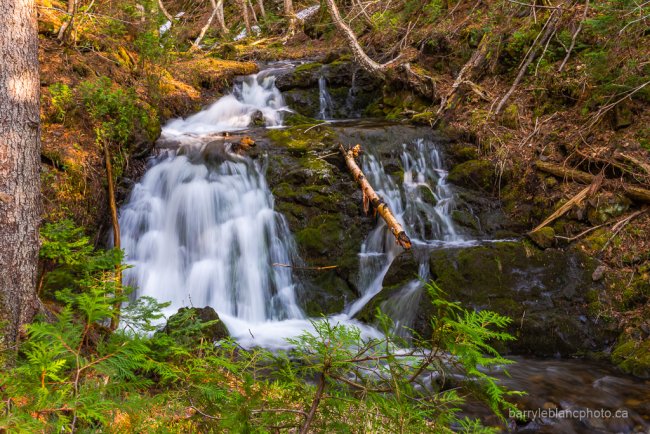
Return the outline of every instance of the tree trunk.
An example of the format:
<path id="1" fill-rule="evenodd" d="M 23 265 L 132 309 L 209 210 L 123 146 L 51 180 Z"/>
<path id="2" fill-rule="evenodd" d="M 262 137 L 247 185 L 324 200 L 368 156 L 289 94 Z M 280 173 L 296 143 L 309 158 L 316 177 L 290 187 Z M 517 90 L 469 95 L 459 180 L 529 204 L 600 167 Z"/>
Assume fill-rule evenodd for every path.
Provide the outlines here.
<path id="1" fill-rule="evenodd" d="M 346 151 L 342 144 L 340 150 L 344 157 L 349 170 L 361 188 L 364 196 L 364 208 L 366 208 L 366 201 L 368 201 L 384 220 L 395 237 L 398 244 L 407 250 L 411 248 L 411 242 L 401 225 L 394 216 L 388 207 L 377 194 L 372 187 L 361 170 L 356 163 L 354 159 L 359 145 L 353 149 Z"/>
<path id="2" fill-rule="evenodd" d="M 11 348 L 18 342 L 21 325 L 30 322 L 40 306 L 36 292 L 39 240 L 40 196 L 39 78 L 37 21 L 34 0 L 5 0 L 0 3 L 0 27 L 3 31 L 0 37 L 0 55 L 3 60 L 0 69 L 0 223 L 0 275 L 0 363 L 10 361 L 4 351 Z"/>
<path id="3" fill-rule="evenodd" d="M 255 10 L 251 0 L 248 0 L 248 5 L 250 9 L 253 19 L 253 21 L 256 25 L 259 24 Z"/>
<path id="4" fill-rule="evenodd" d="M 121 249 L 121 241 L 120 230 L 115 194 L 111 157 L 109 147 L 109 142 L 103 144 L 105 160 L 105 165 L 107 173 L 109 207 L 111 215 L 111 220 L 113 232 L 113 247 L 118 250 Z M 115 297 L 120 298 L 122 295 L 122 270 L 121 265 L 116 265 L 115 285 Z M 118 303 L 115 308 L 116 312 L 114 316 L 112 317 L 110 326 L 111 330 L 116 330 L 119 324 L 120 312 L 120 304 Z"/>
<path id="5" fill-rule="evenodd" d="M 65 37 L 73 30 L 77 7 L 77 0 L 68 0 L 67 11 L 68 16 L 68 20 L 63 23 L 58 33 L 57 38 L 60 41 L 64 41 Z"/>
<path id="6" fill-rule="evenodd" d="M 390 61 L 382 64 L 376 62 L 368 56 L 360 45 L 353 30 L 348 26 L 342 18 L 336 5 L 335 0 L 326 0 L 327 6 L 335 26 L 340 30 L 348 41 L 352 52 L 357 62 L 365 70 L 376 77 L 384 80 L 387 70 L 396 66 L 400 63 L 408 61 L 401 53 L 397 57 Z"/>
<path id="7" fill-rule="evenodd" d="M 239 0 L 239 5 L 242 12 L 246 30 L 247 34 L 247 38 L 251 36 L 251 26 L 248 9 L 248 0 Z"/>
<path id="8" fill-rule="evenodd" d="M 284 14 L 288 22 L 289 26 L 289 34 L 292 35 L 295 33 L 296 27 L 296 18 L 292 0 L 284 0 Z"/>
<path id="9" fill-rule="evenodd" d="M 267 18 L 266 17 L 266 13 L 263 0 L 259 0 L 257 1 L 260 11 L 260 13 L 263 19 Z"/>
<path id="10" fill-rule="evenodd" d="M 566 180 L 573 181 L 584 184 L 590 184 L 596 176 L 579 170 L 568 168 L 552 163 L 541 161 L 535 161 L 535 167 L 539 170 L 545 172 Z M 644 203 L 650 203 L 650 190 L 645 188 L 632 185 L 628 183 L 621 183 L 617 180 L 605 180 L 604 185 L 606 187 L 614 188 L 621 187 L 627 197 L 634 201 Z"/>
<path id="11" fill-rule="evenodd" d="M 224 0 L 218 0 L 216 4 L 217 16 L 217 22 L 219 26 L 221 31 L 224 35 L 229 33 L 229 29 L 227 27 L 225 23 L 224 12 Z"/>
<path id="12" fill-rule="evenodd" d="M 158 0 L 158 5 L 159 9 L 168 20 L 173 24 L 174 20 L 174 16 L 173 18 L 171 15 L 166 9 L 163 3 L 162 4 L 162 0 Z"/>
<path id="13" fill-rule="evenodd" d="M 195 49 L 200 49 L 200 44 L 212 24 L 213 20 L 218 16 L 218 9 L 217 5 L 214 0 L 210 0 L 213 9 L 211 14 L 208 20 L 205 25 L 201 30 L 200 33 L 192 45 L 190 51 L 197 50 Z"/>

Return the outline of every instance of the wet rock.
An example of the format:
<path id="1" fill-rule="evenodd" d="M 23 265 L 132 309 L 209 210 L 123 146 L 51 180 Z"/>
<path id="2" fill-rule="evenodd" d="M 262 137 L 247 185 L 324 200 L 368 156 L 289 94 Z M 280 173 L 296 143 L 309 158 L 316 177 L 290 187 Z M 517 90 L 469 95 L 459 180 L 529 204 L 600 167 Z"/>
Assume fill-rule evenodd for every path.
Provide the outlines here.
<path id="1" fill-rule="evenodd" d="M 466 211 L 460 210 L 454 210 L 452 213 L 452 218 L 454 222 L 460 225 L 478 232 L 480 228 L 479 229 L 479 224 L 477 219 L 470 213 Z"/>
<path id="2" fill-rule="evenodd" d="M 555 231 L 551 226 L 546 226 L 534 232 L 528 233 L 529 238 L 538 246 L 545 249 L 551 247 L 555 244 Z"/>
<path id="3" fill-rule="evenodd" d="M 361 192 L 349 176 L 343 159 L 339 157 L 337 146 L 338 140 L 329 126 L 323 125 L 308 130 L 303 126 L 292 127 L 284 130 L 267 131 L 270 142 L 261 146 L 268 155 L 267 181 L 274 195 L 275 209 L 284 215 L 295 238 L 299 254 L 307 267 L 338 266 L 333 270 L 304 273 L 305 292 L 307 296 L 300 300 L 303 308 L 313 316 L 340 311 L 345 301 L 350 299 L 356 291 L 354 284 L 358 267 L 358 253 L 364 238 L 374 225 L 374 220 L 363 214 Z"/>
<path id="4" fill-rule="evenodd" d="M 258 110 L 251 115 L 251 126 L 263 127 L 266 123 L 264 116 L 262 112 Z"/>
<path id="5" fill-rule="evenodd" d="M 587 311 L 587 293 L 599 286 L 590 279 L 596 264 L 577 250 L 565 252 L 557 249 L 539 250 L 520 242 L 501 242 L 477 247 L 440 249 L 431 252 L 429 258 L 430 274 L 451 301 L 459 301 L 468 309 L 488 309 L 513 318 L 509 331 L 518 339 L 507 344 L 506 349 L 514 353 L 542 356 L 571 355 L 602 350 L 615 339 L 616 333 L 612 326 L 591 317 Z M 397 301 L 393 297 L 412 280 L 412 275 L 419 270 L 413 263 L 396 261 L 390 268 L 384 279 L 384 288 L 368 305 L 366 311 L 373 312 L 382 302 L 386 305 Z M 413 329 L 424 336 L 431 332 L 429 318 L 434 313 L 428 292 L 423 291 L 420 302 L 412 308 L 414 314 Z"/>
<path id="6" fill-rule="evenodd" d="M 229 332 L 219 317 L 216 311 L 211 307 L 207 306 L 203 308 L 182 308 L 168 319 L 167 323 L 162 332 L 171 336 L 180 344 L 187 345 L 196 345 L 203 341 L 213 342 L 229 338 Z"/>

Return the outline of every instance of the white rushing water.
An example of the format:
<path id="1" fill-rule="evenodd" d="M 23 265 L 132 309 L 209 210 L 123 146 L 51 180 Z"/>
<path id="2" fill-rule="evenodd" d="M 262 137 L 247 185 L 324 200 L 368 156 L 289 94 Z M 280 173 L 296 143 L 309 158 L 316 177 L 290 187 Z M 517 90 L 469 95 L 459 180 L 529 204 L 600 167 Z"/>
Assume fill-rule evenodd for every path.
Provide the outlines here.
<path id="1" fill-rule="evenodd" d="M 128 201 L 120 211 L 122 243 L 130 267 L 124 274 L 124 283 L 136 287 L 135 297 L 148 296 L 171 303 L 167 315 L 184 306 L 213 306 L 233 336 L 244 346 L 260 345 L 273 348 L 287 347 L 286 339 L 313 329 L 312 321 L 305 316 L 295 300 L 301 284 L 294 281 L 290 266 L 298 260 L 293 239 L 283 216 L 274 210 L 273 198 L 260 167 L 250 159 L 230 152 L 229 144 L 208 140 L 216 133 L 248 128 L 256 113 L 261 113 L 267 127 L 280 126 L 286 108 L 281 94 L 274 85 L 275 78 L 269 72 L 245 78 L 233 91 L 202 111 L 185 119 L 173 120 L 163 127 L 161 139 L 178 145 L 178 149 L 169 149 L 151 161 L 151 167 L 133 190 Z M 371 154 L 365 157 L 363 165 L 369 180 L 391 208 L 415 244 L 460 240 L 450 218 L 454 198 L 445 181 L 446 177 L 438 149 L 429 141 L 419 140 L 402 146 L 401 158 L 404 174 L 402 189 L 385 171 L 379 159 Z M 375 329 L 351 319 L 381 288 L 382 280 L 392 261 L 401 251 L 382 219 L 377 227 L 369 234 L 361 250 L 360 288 L 363 296 L 342 313 L 331 317 L 331 321 L 358 326 L 366 337 L 380 335 Z"/>
<path id="2" fill-rule="evenodd" d="M 327 81 L 325 77 L 321 75 L 318 80 L 319 86 L 319 111 L 318 118 L 324 120 L 332 119 L 333 115 L 333 102 L 331 97 L 327 88 Z"/>
<path id="3" fill-rule="evenodd" d="M 267 127 L 281 126 L 284 112 L 288 111 L 281 93 L 275 86 L 275 76 L 261 73 L 245 77 L 242 82 L 236 85 L 232 94 L 223 97 L 205 109 L 184 119 L 174 119 L 165 125 L 162 132 L 162 139 L 177 139 L 183 136 L 197 136 L 220 132 L 240 130 L 250 126 L 255 116 L 262 116 Z"/>
<path id="4" fill-rule="evenodd" d="M 404 171 L 401 190 L 395 179 L 386 172 L 379 158 L 371 153 L 363 158 L 363 170 L 369 182 L 393 212 L 406 231 L 415 247 L 445 243 L 452 244 L 463 242 L 463 238 L 458 235 L 451 218 L 453 207 L 453 193 L 446 182 L 447 172 L 444 168 L 440 151 L 433 142 L 423 139 L 419 139 L 412 143 L 402 145 L 401 156 L 401 166 Z M 394 259 L 401 253 L 402 249 L 395 242 L 394 237 L 383 220 L 379 219 L 377 227 L 368 235 L 362 247 L 360 255 L 361 262 L 359 286 L 362 296 L 347 309 L 348 314 L 354 315 L 374 297 L 382 288 L 382 281 Z M 407 285 L 408 292 L 414 295 L 421 286 L 420 280 L 415 280 Z M 425 280 L 428 275 L 428 264 L 424 260 L 420 265 L 419 275 Z M 399 321 L 400 315 L 392 315 L 394 320 Z"/>

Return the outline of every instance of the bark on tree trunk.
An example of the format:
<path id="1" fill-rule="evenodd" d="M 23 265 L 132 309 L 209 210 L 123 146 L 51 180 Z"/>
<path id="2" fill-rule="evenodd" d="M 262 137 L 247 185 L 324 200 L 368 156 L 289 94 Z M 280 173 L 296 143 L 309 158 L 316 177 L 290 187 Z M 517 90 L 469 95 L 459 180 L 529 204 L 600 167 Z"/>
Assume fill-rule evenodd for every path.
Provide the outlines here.
<path id="1" fill-rule="evenodd" d="M 217 5 L 214 0 L 210 0 L 213 9 L 211 14 L 208 20 L 205 25 L 201 30 L 200 33 L 192 45 L 190 51 L 200 49 L 200 44 L 212 24 L 213 20 L 218 16 L 218 9 Z"/>
<path id="2" fill-rule="evenodd" d="M 266 17 L 266 13 L 263 0 L 258 0 L 257 2 L 260 9 L 260 13 L 263 19 L 267 18 Z"/>
<path id="3" fill-rule="evenodd" d="M 560 178 L 584 184 L 590 184 L 596 176 L 579 170 L 568 168 L 552 163 L 541 161 L 535 161 L 535 167 L 539 170 L 548 173 Z M 645 188 L 632 185 L 628 183 L 622 183 L 611 179 L 604 182 L 604 186 L 613 188 L 622 187 L 625 195 L 635 202 L 650 203 L 650 190 Z"/>
<path id="4" fill-rule="evenodd" d="M 5 0 L 0 3 L 0 27 L 3 31 L 0 37 L 0 55 L 3 61 L 0 71 L 0 265 L 0 357 L 0 364 L 11 360 L 6 351 L 18 343 L 20 326 L 31 321 L 40 306 L 36 292 L 39 240 L 40 198 L 39 75 L 36 9 L 33 0 Z"/>
<path id="5" fill-rule="evenodd" d="M 167 19 L 168 19 L 173 25 L 174 19 L 171 15 L 166 9 L 163 3 L 162 4 L 162 0 L 158 0 L 158 3 L 157 1 L 160 10 Z"/>
<path id="6" fill-rule="evenodd" d="M 411 242 L 401 225 L 394 216 L 388 207 L 376 193 L 355 161 L 355 149 L 347 150 L 340 144 L 340 150 L 344 157 L 348 168 L 356 181 L 361 187 L 364 197 L 364 209 L 366 206 L 366 199 L 384 220 L 395 237 L 398 244 L 407 250 L 411 248 Z"/>

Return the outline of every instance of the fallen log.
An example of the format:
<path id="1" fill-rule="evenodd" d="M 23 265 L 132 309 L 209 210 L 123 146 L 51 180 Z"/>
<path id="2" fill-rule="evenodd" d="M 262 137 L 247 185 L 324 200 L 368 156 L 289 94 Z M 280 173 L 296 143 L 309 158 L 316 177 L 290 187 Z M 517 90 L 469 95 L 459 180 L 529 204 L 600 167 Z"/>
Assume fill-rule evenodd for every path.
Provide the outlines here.
<path id="1" fill-rule="evenodd" d="M 556 164 L 540 161 L 536 161 L 535 165 L 537 169 L 543 172 L 551 174 L 562 179 L 571 180 L 584 184 L 591 184 L 597 176 L 579 170 L 568 168 Z M 627 197 L 636 202 L 650 203 L 650 190 L 625 183 L 620 183 L 613 180 L 605 180 L 602 186 L 609 187 L 615 187 L 620 186 Z"/>
<path id="2" fill-rule="evenodd" d="M 367 211 L 366 203 L 368 202 L 384 220 L 396 239 L 396 242 L 402 247 L 408 251 L 411 247 L 411 242 L 401 225 L 394 216 L 391 211 L 381 198 L 376 193 L 355 161 L 355 156 L 360 149 L 359 144 L 352 149 L 347 150 L 340 144 L 340 150 L 344 157 L 348 168 L 355 180 L 360 186 L 364 196 L 364 207 Z"/>

